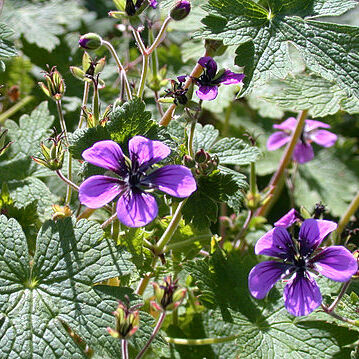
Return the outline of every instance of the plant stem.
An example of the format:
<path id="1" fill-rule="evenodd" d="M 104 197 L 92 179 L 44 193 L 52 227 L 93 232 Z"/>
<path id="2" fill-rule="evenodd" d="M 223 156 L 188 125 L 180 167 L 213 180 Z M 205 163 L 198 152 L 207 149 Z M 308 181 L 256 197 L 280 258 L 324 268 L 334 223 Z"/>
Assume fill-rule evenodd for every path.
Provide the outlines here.
<path id="1" fill-rule="evenodd" d="M 175 338 L 165 337 L 165 339 L 168 343 L 180 345 L 206 345 L 223 343 L 235 340 L 239 335 L 232 335 L 232 336 L 217 338 L 194 339 Z"/>
<path id="2" fill-rule="evenodd" d="M 82 103 L 81 108 L 80 119 L 78 125 L 78 129 L 80 129 L 82 127 L 84 119 L 85 119 L 85 113 L 83 109 L 86 105 L 87 105 L 89 92 L 90 84 L 88 81 L 85 81 L 84 85 L 84 89 Z"/>
<path id="3" fill-rule="evenodd" d="M 160 316 L 156 325 L 149 339 L 138 355 L 137 355 L 135 359 L 141 359 L 155 338 L 159 331 L 162 325 L 166 315 L 166 312 L 161 312 Z"/>
<path id="4" fill-rule="evenodd" d="M 128 353 L 128 341 L 125 339 L 121 339 L 121 347 L 122 355 L 122 359 L 127 359 L 129 358 Z"/>
<path id="5" fill-rule="evenodd" d="M 191 123 L 190 132 L 188 140 L 188 152 L 191 158 L 194 158 L 193 143 L 195 130 L 197 122 L 194 118 Z"/>
<path id="6" fill-rule="evenodd" d="M 172 237 L 176 230 L 182 217 L 182 213 L 181 212 L 184 205 L 187 199 L 184 199 L 178 206 L 173 216 L 171 221 L 163 234 L 157 244 L 153 246 L 154 256 L 150 267 L 154 270 L 156 266 L 159 255 L 161 255 L 165 247 Z M 153 272 L 147 272 L 141 280 L 136 290 L 136 294 L 143 295 L 144 292 L 148 284 Z"/>
<path id="7" fill-rule="evenodd" d="M 342 287 L 340 292 L 337 297 L 333 302 L 328 308 L 329 313 L 330 312 L 334 311 L 334 310 L 339 303 L 342 298 L 346 292 L 350 284 L 351 280 L 347 281 L 349 282 L 344 283 Z"/>
<path id="8" fill-rule="evenodd" d="M 201 241 L 206 239 L 210 239 L 212 236 L 212 234 L 203 234 L 205 235 L 200 235 L 189 238 L 189 239 L 178 242 L 176 242 L 172 244 L 167 245 L 164 249 L 165 252 L 176 249 L 180 249 L 183 248 L 197 240 Z"/>
<path id="9" fill-rule="evenodd" d="M 256 171 L 255 164 L 256 163 L 252 162 L 250 164 L 250 191 L 252 196 L 254 197 L 257 193 L 258 188 L 257 190 L 256 175 Z"/>
<path id="10" fill-rule="evenodd" d="M 69 153 L 69 148 L 68 135 L 66 125 L 64 118 L 61 104 L 61 100 L 57 100 L 56 102 L 60 123 L 60 125 L 65 137 L 65 142 L 67 146 L 68 156 L 68 163 L 67 161 L 68 166 L 67 171 L 68 169 L 67 177 L 68 181 L 72 183 L 72 156 L 70 152 Z M 73 186 L 69 184 L 68 183 L 65 200 L 65 205 L 69 205 L 71 201 L 72 188 Z"/>
<path id="11" fill-rule="evenodd" d="M 147 53 L 148 55 L 152 53 L 159 45 L 163 40 L 164 39 L 165 31 L 166 31 L 169 24 L 171 22 L 172 18 L 168 16 L 165 20 L 155 40 L 151 46 L 147 51 Z"/>
<path id="12" fill-rule="evenodd" d="M 272 197 L 267 200 L 257 211 L 255 215 L 258 216 L 265 216 L 267 212 L 270 207 L 274 202 L 274 200 L 278 194 L 280 187 L 278 184 L 282 181 L 283 177 L 284 171 L 290 163 L 294 149 L 301 134 L 303 129 L 308 112 L 309 111 L 305 110 L 299 113 L 295 130 L 292 135 L 291 139 L 287 146 L 283 156 L 280 163 L 279 167 L 271 179 L 269 185 L 270 191 L 269 193 Z"/>
<path id="13" fill-rule="evenodd" d="M 359 208 L 359 190 L 358 192 L 348 207 L 346 211 L 342 216 L 338 224 L 338 227 L 336 231 L 337 238 L 337 242 L 339 242 L 340 237 L 346 225 L 347 225 L 351 218 Z"/>
<path id="14" fill-rule="evenodd" d="M 340 320 L 341 321 L 345 322 L 358 327 L 359 325 L 359 321 L 356 321 L 339 315 L 333 311 L 329 311 L 329 310 L 326 306 L 322 304 L 321 306 L 324 312 L 328 314 L 336 319 Z"/>
<path id="15" fill-rule="evenodd" d="M 183 87 L 184 89 L 188 89 L 191 84 L 192 84 L 193 78 L 197 78 L 202 74 L 203 70 L 202 66 L 197 63 L 190 75 L 186 81 Z M 176 108 L 176 104 L 172 104 L 167 110 L 163 116 L 162 117 L 159 123 L 163 126 L 168 126 L 172 118 L 174 112 Z M 206 50 L 203 56 L 207 56 L 207 52 Z"/>
<path id="16" fill-rule="evenodd" d="M 103 229 L 105 228 L 114 221 L 117 217 L 117 213 L 114 213 L 113 215 L 104 222 L 101 224 L 101 228 Z"/>
<path id="17" fill-rule="evenodd" d="M 130 87 L 128 81 L 125 69 L 122 64 L 115 50 L 112 45 L 112 44 L 107 41 L 103 40 L 102 43 L 110 51 L 116 62 L 120 73 L 125 83 L 125 88 L 128 100 L 130 100 L 132 99 L 132 95 Z"/>
<path id="18" fill-rule="evenodd" d="M 69 186 L 70 186 L 75 190 L 78 192 L 79 191 L 79 187 L 74 183 L 63 175 L 63 173 L 59 170 L 57 170 L 55 171 L 59 178 L 63 181 Z"/>
<path id="19" fill-rule="evenodd" d="M 4 123 L 7 119 L 13 115 L 19 110 L 23 107 L 35 97 L 31 96 L 26 96 L 20 101 L 4 112 L 0 115 L 0 125 Z"/>

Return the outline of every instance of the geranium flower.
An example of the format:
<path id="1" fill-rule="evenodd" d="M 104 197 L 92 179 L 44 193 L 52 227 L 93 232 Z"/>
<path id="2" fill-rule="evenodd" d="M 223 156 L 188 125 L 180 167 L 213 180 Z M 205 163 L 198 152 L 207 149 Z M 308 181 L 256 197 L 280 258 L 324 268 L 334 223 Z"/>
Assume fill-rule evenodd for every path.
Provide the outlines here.
<path id="1" fill-rule="evenodd" d="M 198 78 L 194 78 L 195 83 L 199 86 L 199 89 L 195 92 L 199 98 L 203 100 L 213 100 L 217 97 L 218 93 L 218 86 L 221 84 L 228 85 L 233 84 L 237 84 L 241 82 L 245 76 L 244 74 L 240 74 L 234 73 L 229 70 L 225 70 L 223 69 L 217 72 L 217 65 L 215 61 L 210 57 L 201 57 L 198 62 L 204 69 L 203 74 Z"/>
<path id="2" fill-rule="evenodd" d="M 141 136 L 135 136 L 129 142 L 129 158 L 125 157 L 121 148 L 116 142 L 109 140 L 97 142 L 91 147 L 83 152 L 82 157 L 91 164 L 110 170 L 113 176 L 103 175 L 91 176 L 82 183 L 79 188 L 79 196 L 80 202 L 90 208 L 100 208 L 119 196 L 117 204 L 117 215 L 120 221 L 127 226 L 132 227 L 144 226 L 153 220 L 158 215 L 158 206 L 155 198 L 150 192 L 157 189 L 175 197 L 183 198 L 191 195 L 196 189 L 196 182 L 190 170 L 186 167 L 179 165 L 168 165 L 151 171 L 153 165 L 165 158 L 172 152 L 168 146 L 159 141 L 153 141 Z"/>
<path id="3" fill-rule="evenodd" d="M 258 264 L 250 271 L 248 282 L 250 292 L 256 299 L 263 299 L 278 280 L 289 278 L 283 293 L 286 310 L 294 316 L 301 316 L 308 315 L 320 305 L 322 301 L 321 293 L 312 273 L 319 273 L 335 281 L 346 282 L 357 272 L 358 268 L 357 262 L 353 255 L 344 246 L 332 246 L 324 248 L 318 248 L 325 237 L 337 228 L 337 224 L 331 221 L 312 219 L 306 219 L 301 226 L 298 239 L 294 240 L 284 227 L 275 227 L 257 241 L 254 252 L 258 255 L 266 255 L 280 259 L 279 261 L 266 261 Z"/>
<path id="4" fill-rule="evenodd" d="M 158 4 L 158 1 L 156 0 L 149 0 L 149 3 L 152 8 L 156 9 Z"/>
<path id="5" fill-rule="evenodd" d="M 330 147 L 334 145 L 337 139 L 337 136 L 329 131 L 320 129 L 321 128 L 330 128 L 330 125 L 316 120 L 305 120 L 305 125 L 299 141 L 296 145 L 293 154 L 294 161 L 301 163 L 308 162 L 314 158 L 314 153 L 310 142 L 314 142 L 323 147 Z M 298 121 L 292 116 L 280 124 L 273 125 L 273 128 L 281 130 L 272 134 L 267 141 L 267 148 L 270 152 L 283 146 L 289 142 L 291 137 L 291 133 L 295 130 Z"/>

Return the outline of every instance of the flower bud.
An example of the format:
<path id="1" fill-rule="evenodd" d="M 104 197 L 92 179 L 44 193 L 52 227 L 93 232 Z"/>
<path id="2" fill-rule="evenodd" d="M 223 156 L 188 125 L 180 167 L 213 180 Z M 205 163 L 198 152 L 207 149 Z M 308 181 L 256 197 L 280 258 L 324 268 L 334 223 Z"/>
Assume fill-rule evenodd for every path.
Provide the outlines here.
<path id="1" fill-rule="evenodd" d="M 208 161 L 209 157 L 209 155 L 204 149 L 200 149 L 195 155 L 195 161 L 200 164 Z"/>
<path id="2" fill-rule="evenodd" d="M 182 302 L 186 294 L 186 288 L 178 288 L 177 284 L 178 280 L 173 281 L 171 276 L 166 276 L 162 284 L 152 283 L 154 289 L 156 300 L 151 302 L 153 308 L 158 311 L 169 311 L 174 309 L 178 307 Z"/>
<path id="3" fill-rule="evenodd" d="M 191 4 L 190 1 L 186 0 L 179 0 L 170 11 L 170 16 L 173 20 L 178 21 L 182 20 L 187 17 L 190 12 L 191 8 Z"/>
<path id="4" fill-rule="evenodd" d="M 76 77 L 78 79 L 83 81 L 85 77 L 85 72 L 81 69 L 78 67 L 74 66 L 70 66 L 70 71 L 74 77 Z"/>
<path id="5" fill-rule="evenodd" d="M 130 307 L 126 304 L 120 301 L 118 307 L 113 313 L 116 319 L 116 329 L 109 328 L 108 326 L 107 330 L 112 337 L 122 339 L 127 339 L 131 337 L 135 333 L 139 327 L 139 311 L 135 310 L 138 306 L 134 307 Z"/>
<path id="6" fill-rule="evenodd" d="M 54 134 L 55 135 L 48 140 L 52 141 L 52 145 L 48 148 L 42 141 L 40 145 L 41 151 L 43 157 L 31 157 L 35 162 L 48 168 L 53 171 L 61 169 L 63 164 L 64 156 L 65 152 L 62 146 L 62 138 L 63 140 L 62 133 L 58 135 Z"/>
<path id="7" fill-rule="evenodd" d="M 88 33 L 86 34 L 81 36 L 78 43 L 79 43 L 79 46 L 85 49 L 95 50 L 99 48 L 102 44 L 102 39 L 98 34 L 94 33 Z"/>
<path id="8" fill-rule="evenodd" d="M 65 84 L 61 75 L 57 69 L 56 70 L 56 66 L 53 66 L 47 73 L 45 70 L 44 75 L 46 83 L 40 82 L 38 83 L 45 94 L 46 95 L 56 101 L 61 100 L 65 92 Z"/>
<path id="9" fill-rule="evenodd" d="M 8 130 L 6 129 L 2 130 L 0 127 L 0 156 L 5 153 L 5 152 L 8 148 L 13 142 L 9 142 L 5 144 L 6 135 Z"/>
<path id="10" fill-rule="evenodd" d="M 186 167 L 190 168 L 194 168 L 196 165 L 196 164 L 195 160 L 191 157 L 187 155 L 186 154 L 183 158 L 183 163 Z"/>

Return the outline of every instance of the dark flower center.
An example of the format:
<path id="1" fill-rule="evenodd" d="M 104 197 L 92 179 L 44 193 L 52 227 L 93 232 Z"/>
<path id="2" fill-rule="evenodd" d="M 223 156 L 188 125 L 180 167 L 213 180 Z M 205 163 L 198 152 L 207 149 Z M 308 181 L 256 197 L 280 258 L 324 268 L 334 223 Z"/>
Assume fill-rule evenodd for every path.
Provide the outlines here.
<path id="1" fill-rule="evenodd" d="M 213 83 L 212 79 L 214 78 L 209 74 L 207 69 L 204 69 L 204 71 L 202 75 L 198 78 L 198 82 L 202 85 L 204 86 L 208 85 L 212 85 Z"/>

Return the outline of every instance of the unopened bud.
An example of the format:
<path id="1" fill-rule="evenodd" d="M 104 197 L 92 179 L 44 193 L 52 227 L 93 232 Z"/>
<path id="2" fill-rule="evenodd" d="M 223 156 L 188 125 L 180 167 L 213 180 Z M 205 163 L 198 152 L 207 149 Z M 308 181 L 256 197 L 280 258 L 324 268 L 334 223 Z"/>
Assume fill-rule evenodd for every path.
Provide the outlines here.
<path id="1" fill-rule="evenodd" d="M 61 75 L 57 69 L 56 70 L 56 66 L 53 66 L 48 72 L 44 72 L 44 76 L 46 81 L 46 84 L 42 82 L 39 82 L 39 84 L 44 93 L 49 97 L 56 101 L 60 100 L 64 94 L 65 92 L 65 84 Z"/>
<path id="2" fill-rule="evenodd" d="M 85 77 L 85 72 L 81 69 L 78 67 L 74 66 L 70 66 L 70 71 L 74 77 L 76 77 L 78 79 L 83 81 Z"/>
<path id="3" fill-rule="evenodd" d="M 187 17 L 190 12 L 191 8 L 191 4 L 190 1 L 186 0 L 179 0 L 170 11 L 170 16 L 173 20 L 178 21 L 182 20 Z"/>
<path id="4" fill-rule="evenodd" d="M 88 33 L 86 34 L 81 36 L 78 43 L 80 44 L 78 45 L 85 49 L 95 50 L 99 48 L 102 44 L 102 39 L 98 34 L 94 33 Z"/>
<path id="5" fill-rule="evenodd" d="M 177 284 L 178 280 L 172 280 L 172 276 L 167 276 L 161 284 L 156 283 L 152 283 L 154 289 L 156 300 L 151 302 L 153 308 L 158 311 L 169 311 L 174 309 L 178 307 L 182 302 L 186 294 L 186 288 L 178 288 Z"/>
<path id="6" fill-rule="evenodd" d="M 109 328 L 108 326 L 107 330 L 112 337 L 122 339 L 127 339 L 131 337 L 135 333 L 139 327 L 139 311 L 137 310 L 138 306 L 133 307 L 129 307 L 128 303 L 126 304 L 120 301 L 117 309 L 113 313 L 116 319 L 116 329 Z"/>
<path id="7" fill-rule="evenodd" d="M 183 163 L 186 167 L 190 168 L 194 168 L 196 165 L 196 164 L 195 160 L 191 157 L 187 155 L 186 154 L 183 158 Z"/>
<path id="8" fill-rule="evenodd" d="M 209 158 L 209 154 L 205 151 L 203 150 L 205 149 L 202 149 L 198 151 L 195 155 L 195 161 L 200 164 L 206 162 Z"/>

